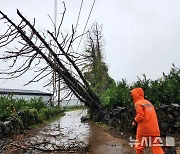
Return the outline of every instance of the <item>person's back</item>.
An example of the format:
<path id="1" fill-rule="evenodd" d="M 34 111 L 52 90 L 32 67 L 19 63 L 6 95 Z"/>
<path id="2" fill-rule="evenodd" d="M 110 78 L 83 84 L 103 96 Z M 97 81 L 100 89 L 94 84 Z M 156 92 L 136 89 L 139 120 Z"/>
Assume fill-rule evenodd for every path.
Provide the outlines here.
<path id="1" fill-rule="evenodd" d="M 137 133 L 141 133 L 141 135 L 146 136 L 160 136 L 159 125 L 158 127 L 158 122 L 155 110 L 153 105 L 148 101 L 144 99 L 142 99 L 138 101 L 135 104 L 135 105 L 137 109 L 137 110 L 141 110 L 141 108 L 143 108 L 144 116 L 138 118 L 140 119 L 136 119 L 138 123 L 138 128 Z"/>
<path id="2" fill-rule="evenodd" d="M 161 147 L 157 146 L 158 143 L 160 142 L 156 141 L 160 135 L 159 126 L 158 127 L 158 122 L 154 106 L 147 100 L 144 99 L 144 92 L 142 88 L 136 88 L 131 91 L 131 95 L 133 98 L 134 104 L 135 102 L 136 115 L 134 119 L 135 123 L 134 121 L 132 124 L 134 127 L 136 122 L 137 123 L 137 127 L 136 138 L 138 141 L 135 145 L 135 149 L 137 154 L 143 154 L 144 146 L 145 146 L 143 142 L 147 143 L 146 142 L 145 140 L 150 140 L 152 141 L 151 144 L 155 144 L 157 145 L 156 146 L 152 146 L 152 150 L 154 154 L 162 154 L 164 153 Z"/>

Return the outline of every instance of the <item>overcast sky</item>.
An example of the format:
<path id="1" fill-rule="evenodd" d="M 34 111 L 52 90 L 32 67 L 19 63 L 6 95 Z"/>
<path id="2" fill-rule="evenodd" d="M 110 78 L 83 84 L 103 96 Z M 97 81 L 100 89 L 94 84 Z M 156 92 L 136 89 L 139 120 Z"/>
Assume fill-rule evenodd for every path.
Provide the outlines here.
<path id="1" fill-rule="evenodd" d="M 90 19 L 88 23 L 88 28 L 95 21 L 103 25 L 103 32 L 106 43 L 105 48 L 106 62 L 108 66 L 111 77 L 118 81 L 125 79 L 130 83 L 136 81 L 138 76 L 141 78 L 144 73 L 151 79 L 156 79 L 161 77 L 163 72 L 168 73 L 173 63 L 180 68 L 180 0 L 96 0 Z M 16 14 L 16 9 L 19 9 L 31 22 L 35 16 L 36 19 L 36 24 L 39 29 L 52 29 L 52 25 L 47 13 L 53 18 L 54 16 L 54 0 L 0 0 L 0 9 L 12 19 L 16 21 L 18 17 Z M 63 27 L 65 31 L 71 30 L 71 25 L 76 23 L 81 0 L 65 0 L 67 10 Z M 30 75 L 25 78 L 22 78 L 18 80 L 8 81 L 0 81 L 0 88 L 9 88 L 32 89 L 46 91 L 42 86 L 43 83 L 38 83 L 25 87 L 23 85 Z M 90 10 L 94 0 L 84 0 L 78 28 L 79 33 L 82 33 L 84 27 Z M 58 14 L 62 13 L 63 9 L 62 1 L 58 0 Z M 80 51 L 83 47 L 83 42 L 82 41 L 81 45 Z M 1 28 L 4 22 L 0 22 L 0 26 Z M 0 29 L 0 34 L 2 34 L 3 28 Z"/>

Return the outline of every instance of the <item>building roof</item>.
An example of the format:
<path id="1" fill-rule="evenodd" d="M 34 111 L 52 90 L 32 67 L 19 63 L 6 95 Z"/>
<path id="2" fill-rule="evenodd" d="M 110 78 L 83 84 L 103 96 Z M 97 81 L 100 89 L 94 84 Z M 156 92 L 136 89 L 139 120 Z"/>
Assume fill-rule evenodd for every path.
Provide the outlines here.
<path id="1" fill-rule="evenodd" d="M 9 94 L 24 95 L 32 95 L 47 96 L 51 96 L 54 94 L 44 92 L 37 90 L 29 90 L 15 89 L 10 89 L 0 88 L 0 94 Z"/>

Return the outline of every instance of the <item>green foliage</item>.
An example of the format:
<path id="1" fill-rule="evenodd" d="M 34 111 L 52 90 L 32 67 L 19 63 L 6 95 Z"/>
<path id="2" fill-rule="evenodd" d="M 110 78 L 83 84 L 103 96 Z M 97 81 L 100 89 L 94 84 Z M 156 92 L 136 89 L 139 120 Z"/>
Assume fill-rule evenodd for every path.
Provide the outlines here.
<path id="1" fill-rule="evenodd" d="M 46 108 L 45 104 L 42 99 L 41 97 L 37 98 L 32 98 L 28 101 L 27 106 L 28 104 L 29 108 L 34 108 L 38 110 L 36 111 L 38 111 L 43 108 Z"/>
<path id="2" fill-rule="evenodd" d="M 14 99 L 12 95 L 8 96 L 0 96 L 0 120 L 4 121 L 5 120 L 9 117 L 15 114 L 17 114 L 17 112 L 23 109 L 34 109 L 38 111 L 42 108 L 46 108 L 46 107 L 43 101 L 42 102 L 42 98 L 32 98 L 28 101 L 25 100 L 21 98 L 19 99 L 15 98 Z"/>
<path id="3" fill-rule="evenodd" d="M 12 99 L 12 96 L 5 96 L 7 97 L 0 96 L 0 120 L 2 120 L 2 121 L 6 119 L 12 115 L 16 114 L 16 108 L 14 104 L 15 100 Z"/>
<path id="4" fill-rule="evenodd" d="M 75 106 L 77 105 L 73 106 L 66 106 L 62 107 L 63 111 L 67 112 L 70 111 L 75 110 L 84 109 L 86 107 L 82 105 L 80 106 Z"/>
<path id="5" fill-rule="evenodd" d="M 17 111 L 26 106 L 28 106 L 28 102 L 25 100 L 21 98 L 19 99 L 14 99 L 16 98 L 12 99 L 11 98 L 11 102 L 14 102 L 14 106 L 15 106 Z"/>
<path id="6" fill-rule="evenodd" d="M 101 105 L 104 107 L 111 108 L 115 108 L 117 106 L 124 106 L 128 104 L 130 104 L 131 100 L 129 93 L 130 91 L 129 87 L 126 81 L 124 80 L 121 81 L 123 82 L 118 82 L 117 85 L 113 85 L 105 91 L 102 95 L 103 104 Z"/>
<path id="7" fill-rule="evenodd" d="M 115 84 L 114 86 L 113 86 L 109 88 L 105 91 L 104 92 L 101 96 L 102 98 L 102 107 L 109 108 L 113 108 L 113 106 L 114 106 L 118 103 L 116 101 L 118 100 L 116 99 L 117 93 L 117 88 Z"/>
<path id="8" fill-rule="evenodd" d="M 40 109 L 39 114 L 40 119 L 43 120 L 49 119 L 55 116 L 55 115 L 59 115 L 58 114 L 62 113 L 62 112 L 61 108 L 57 107 L 52 107 L 54 108 L 44 108 Z"/>
<path id="9" fill-rule="evenodd" d="M 39 112 L 40 119 L 45 120 L 51 118 L 51 110 L 48 108 L 42 108 Z"/>
<path id="10" fill-rule="evenodd" d="M 38 112 L 36 108 L 32 108 L 28 110 L 30 111 L 29 112 L 32 117 L 32 118 L 31 121 L 32 119 L 32 124 L 35 124 L 39 122 L 39 117 Z"/>
<path id="11" fill-rule="evenodd" d="M 102 102 L 102 106 L 108 108 L 114 108 L 117 106 L 124 106 L 133 104 L 130 96 L 130 92 L 132 88 L 140 87 L 144 89 L 145 94 L 145 98 L 151 101 L 154 105 L 158 106 L 162 104 L 170 104 L 175 103 L 180 104 L 180 69 L 174 66 L 170 69 L 170 73 L 166 75 L 164 73 L 162 78 L 156 80 L 152 80 L 148 79 L 147 78 L 145 74 L 143 75 L 143 79 L 138 78 L 137 82 L 134 83 L 130 85 L 124 80 L 121 81 L 123 82 L 118 82 L 117 85 L 113 85 L 103 92 L 101 96 Z"/>
<path id="12" fill-rule="evenodd" d="M 37 110 L 35 109 L 30 109 L 27 107 L 23 107 L 23 108 L 19 110 L 19 114 L 18 114 L 22 121 L 25 128 L 29 128 L 27 127 L 36 123 L 38 118 L 37 117 Z"/>
<path id="13" fill-rule="evenodd" d="M 180 104 L 180 86 L 177 85 L 180 85 L 180 69 L 174 66 L 173 66 L 170 71 L 170 73 L 166 75 L 163 72 L 163 77 L 159 79 L 153 81 L 149 79 L 147 80 L 145 75 L 142 76 L 144 77 L 142 80 L 140 79 L 135 83 L 131 86 L 134 88 L 135 87 L 141 87 L 144 89 L 145 93 L 145 97 L 157 106 L 161 104 L 169 104 L 176 103 Z"/>
<path id="14" fill-rule="evenodd" d="M 42 100 L 42 98 L 34 99 L 36 98 L 31 99 L 28 101 L 21 99 L 13 98 L 13 96 L 0 96 L 0 121 L 5 121 L 7 120 L 12 118 L 10 117 L 16 117 L 21 122 L 22 120 L 22 123 L 25 128 L 29 128 L 29 126 L 31 126 L 35 124 L 42 123 L 43 121 L 51 118 L 62 113 L 62 110 L 58 107 L 47 107 Z"/>
<path id="15" fill-rule="evenodd" d="M 93 23 L 93 24 L 90 30 L 88 31 L 87 36 L 87 48 L 85 49 L 84 56 L 86 58 L 87 62 L 83 68 L 83 71 L 85 79 L 89 82 L 92 88 L 96 93 L 97 95 L 101 96 L 102 93 L 115 83 L 115 81 L 109 76 L 108 72 L 108 68 L 105 62 L 104 63 L 103 46 L 103 41 L 104 43 L 102 32 L 102 25 L 98 25 L 97 23 Z"/>
<path id="16" fill-rule="evenodd" d="M 51 107 L 51 112 L 52 116 L 58 115 L 58 114 L 62 113 L 62 111 L 60 107 L 53 107 L 52 109 Z"/>
<path id="17" fill-rule="evenodd" d="M 180 69 L 179 69 L 174 66 L 175 67 L 171 68 L 170 73 L 167 75 L 163 74 L 163 78 L 159 79 L 160 80 L 151 81 L 151 83 L 148 90 L 147 91 L 147 98 L 149 98 L 149 99 L 157 104 L 169 104 L 176 103 L 180 104 Z"/>
<path id="18" fill-rule="evenodd" d="M 93 89 L 99 96 L 107 89 L 114 84 L 115 86 L 115 81 L 110 77 L 108 73 L 108 69 L 104 62 L 99 62 L 99 64 L 98 64 L 89 71 L 84 73 L 85 78 L 88 80 Z"/>

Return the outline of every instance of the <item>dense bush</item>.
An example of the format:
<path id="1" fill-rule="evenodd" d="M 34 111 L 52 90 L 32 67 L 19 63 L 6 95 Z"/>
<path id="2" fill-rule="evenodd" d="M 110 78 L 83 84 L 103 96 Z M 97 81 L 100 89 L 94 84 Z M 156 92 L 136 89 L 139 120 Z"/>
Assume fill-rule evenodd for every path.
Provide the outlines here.
<path id="1" fill-rule="evenodd" d="M 118 82 L 117 85 L 113 85 L 105 91 L 102 95 L 102 102 L 103 102 L 102 106 L 108 108 L 115 108 L 117 106 L 124 106 L 128 104 L 130 104 L 131 100 L 129 93 L 130 93 L 130 89 L 126 81 L 124 79 L 122 82 Z"/>
<path id="2" fill-rule="evenodd" d="M 14 99 L 12 95 L 8 96 L 2 96 L 1 94 L 0 99 L 0 120 L 4 121 L 6 119 L 12 115 L 17 114 L 17 112 L 21 110 L 26 108 L 27 109 L 34 109 L 38 111 L 39 113 L 39 110 L 43 108 L 47 108 L 44 103 L 42 99 L 43 98 L 32 98 L 28 101 L 27 101 L 23 99 L 19 99 L 15 98 Z"/>
<path id="3" fill-rule="evenodd" d="M 38 114 L 36 109 L 30 109 L 27 107 L 25 107 L 23 108 L 18 111 L 18 115 L 22 121 L 25 128 L 27 128 L 31 125 L 38 123 L 39 119 L 38 121 Z"/>
<path id="4" fill-rule="evenodd" d="M 164 72 L 162 78 L 155 80 L 151 80 L 146 78 L 146 75 L 143 75 L 143 79 L 138 78 L 137 82 L 131 83 L 133 84 L 129 84 L 124 80 L 123 80 L 115 85 L 113 85 L 102 93 L 101 97 L 102 101 L 102 106 L 108 108 L 116 108 L 116 106 L 122 106 L 131 105 L 133 104 L 130 97 L 130 92 L 132 88 L 140 87 L 144 89 L 145 93 L 145 98 L 149 100 L 154 104 L 158 106 L 162 104 L 170 104 L 175 103 L 180 104 L 180 69 L 174 66 L 170 70 L 169 74 L 165 75 Z"/>
<path id="5" fill-rule="evenodd" d="M 166 104 L 170 104 L 175 103 L 180 104 L 180 69 L 174 66 L 173 66 L 170 71 L 169 74 L 165 75 L 163 72 L 163 76 L 159 79 L 153 81 L 148 79 L 147 81 L 145 74 L 144 77 L 141 81 L 140 79 L 135 83 L 134 83 L 132 87 L 141 87 L 144 89 L 145 93 L 145 97 L 156 105 Z"/>
<path id="6" fill-rule="evenodd" d="M 37 98 L 32 98 L 28 101 L 27 106 L 28 104 L 29 108 L 34 108 L 38 110 L 36 111 L 40 111 L 40 109 L 45 108 L 46 108 L 45 104 L 42 99 L 41 97 Z"/>
<path id="7" fill-rule="evenodd" d="M 51 113 L 50 109 L 46 108 L 42 108 L 39 112 L 39 115 L 42 120 L 49 119 L 51 117 Z"/>
<path id="8" fill-rule="evenodd" d="M 48 119 L 58 114 L 62 113 L 62 110 L 58 107 L 50 107 L 46 106 L 42 99 L 43 98 L 34 99 L 36 98 L 31 99 L 28 101 L 21 99 L 13 98 L 13 96 L 0 96 L 0 121 L 5 121 L 14 116 L 20 118 L 25 128 L 27 128 L 31 125 L 32 125 L 43 122 L 43 120 L 44 120 Z"/>
<path id="9" fill-rule="evenodd" d="M 12 115 L 16 114 L 16 108 L 14 104 L 15 100 L 12 99 L 12 96 L 6 97 L 0 96 L 0 121 L 2 121 L 6 119 Z"/>

